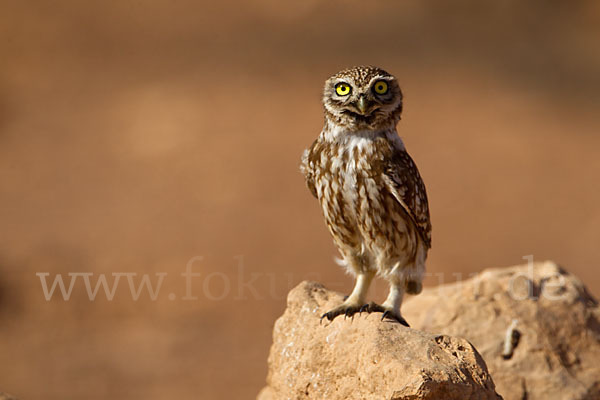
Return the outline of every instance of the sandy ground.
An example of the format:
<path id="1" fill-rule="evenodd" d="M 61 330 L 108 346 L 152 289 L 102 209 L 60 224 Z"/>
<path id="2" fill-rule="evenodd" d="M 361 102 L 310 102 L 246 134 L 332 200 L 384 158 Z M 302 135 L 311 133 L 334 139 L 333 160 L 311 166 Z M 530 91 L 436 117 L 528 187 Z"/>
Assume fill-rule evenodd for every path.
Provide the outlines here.
<path id="1" fill-rule="evenodd" d="M 335 253 L 316 202 L 306 189 L 298 169 L 300 153 L 317 135 L 323 122 L 319 95 L 324 78 L 350 64 L 377 64 L 398 76 L 405 94 L 405 113 L 398 129 L 427 183 L 433 222 L 433 245 L 428 264 L 428 285 L 459 279 L 484 268 L 522 263 L 524 256 L 555 260 L 580 277 L 597 296 L 600 291 L 598 240 L 600 232 L 600 134 L 600 53 L 598 43 L 600 8 L 595 1 L 574 1 L 565 6 L 511 1 L 486 6 L 476 1 L 401 2 L 307 1 L 284 5 L 274 1 L 209 3 L 185 1 L 57 2 L 2 0 L 0 4 L 0 311 L 0 389 L 27 399 L 199 399 L 252 398 L 263 384 L 273 321 L 284 309 L 286 292 L 304 278 L 318 280 L 337 290 L 348 291 L 353 282 L 332 262 Z M 67 302 L 57 295 L 46 302 L 38 273 L 49 273 L 48 282 L 57 274 L 92 273 L 92 287 L 100 274 L 138 273 L 122 277 L 111 302 L 101 290 L 94 302 L 88 299 L 82 274 L 75 281 L 72 296 Z M 154 285 L 165 274 L 155 301 L 144 291 L 133 301 L 127 279 L 137 284 L 148 273 Z M 372 297 L 382 300 L 385 284 L 378 283 Z M 197 274 L 186 287 L 186 264 Z"/>

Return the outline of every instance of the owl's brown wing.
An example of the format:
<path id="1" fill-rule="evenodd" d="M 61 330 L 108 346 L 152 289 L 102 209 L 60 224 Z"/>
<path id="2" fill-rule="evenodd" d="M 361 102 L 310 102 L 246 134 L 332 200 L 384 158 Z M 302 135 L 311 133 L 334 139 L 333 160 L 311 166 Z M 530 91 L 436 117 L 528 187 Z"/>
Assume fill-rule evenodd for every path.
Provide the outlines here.
<path id="1" fill-rule="evenodd" d="M 302 156 L 301 162 L 300 169 L 306 180 L 306 184 L 308 188 L 315 198 L 318 198 L 317 190 L 315 184 L 313 165 L 314 163 L 314 151 L 317 141 L 316 139 L 309 148 L 305 150 Z"/>
<path id="2" fill-rule="evenodd" d="M 391 160 L 385 164 L 383 174 L 383 179 L 388 190 L 396 199 L 410 217 L 427 246 L 431 248 L 431 226 L 426 189 L 415 163 L 406 151 L 396 151 Z"/>

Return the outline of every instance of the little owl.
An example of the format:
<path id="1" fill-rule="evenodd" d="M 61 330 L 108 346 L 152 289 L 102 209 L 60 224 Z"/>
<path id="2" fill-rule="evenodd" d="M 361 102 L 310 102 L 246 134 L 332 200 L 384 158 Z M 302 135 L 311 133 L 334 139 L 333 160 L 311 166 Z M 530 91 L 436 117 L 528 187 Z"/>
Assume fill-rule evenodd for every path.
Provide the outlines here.
<path id="1" fill-rule="evenodd" d="M 409 326 L 399 312 L 404 293 L 417 294 L 421 292 L 427 252 L 431 246 L 431 227 L 426 190 L 417 168 L 396 131 L 396 126 L 401 118 L 402 94 L 396 78 L 379 68 L 362 66 L 344 70 L 330 77 L 325 83 L 323 98 L 325 118 L 323 130 L 311 146 L 303 154 L 301 166 L 308 188 L 320 202 L 326 224 L 343 259 L 341 263 L 356 279 L 354 289 L 341 305 L 325 313 L 321 318 L 331 320 L 340 315 L 351 316 L 358 312 L 383 312 L 382 320 L 387 317 Z M 383 304 L 364 303 L 370 283 L 376 274 L 386 279 L 390 285 L 389 295 Z"/>

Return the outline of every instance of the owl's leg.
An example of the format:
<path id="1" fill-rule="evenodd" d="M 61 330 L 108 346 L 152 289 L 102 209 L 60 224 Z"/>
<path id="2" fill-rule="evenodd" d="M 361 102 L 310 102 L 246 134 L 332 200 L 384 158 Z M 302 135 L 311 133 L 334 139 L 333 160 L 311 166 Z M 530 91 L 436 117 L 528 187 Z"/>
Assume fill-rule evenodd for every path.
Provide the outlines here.
<path id="1" fill-rule="evenodd" d="M 391 283 L 388 297 L 385 301 L 381 306 L 383 310 L 382 320 L 387 317 L 393 319 L 406 326 L 409 327 L 408 323 L 406 321 L 402 316 L 400 312 L 400 308 L 403 300 L 404 292 L 404 285 L 400 285 L 393 283 Z"/>
<path id="2" fill-rule="evenodd" d="M 411 327 L 402 316 L 400 312 L 400 308 L 402 303 L 404 292 L 404 288 L 399 285 L 391 284 L 389 294 L 382 306 L 372 302 L 367 306 L 366 310 L 370 313 L 375 312 L 379 312 L 383 313 L 381 320 L 386 318 L 394 320 L 407 327 Z"/>
<path id="3" fill-rule="evenodd" d="M 327 312 L 321 316 L 321 320 L 326 317 L 330 322 L 336 317 L 340 315 L 349 316 L 353 316 L 355 313 L 360 312 L 365 304 L 365 299 L 371 282 L 375 274 L 374 271 L 363 271 L 357 273 L 356 282 L 352 292 L 341 305 Z"/>

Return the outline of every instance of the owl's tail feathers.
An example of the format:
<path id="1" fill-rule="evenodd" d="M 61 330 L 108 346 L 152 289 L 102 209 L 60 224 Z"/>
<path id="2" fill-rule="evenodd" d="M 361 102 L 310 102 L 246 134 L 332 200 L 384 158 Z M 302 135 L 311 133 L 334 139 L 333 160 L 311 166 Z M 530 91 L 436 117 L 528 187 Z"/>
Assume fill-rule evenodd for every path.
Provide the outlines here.
<path id="1" fill-rule="evenodd" d="M 417 268 L 413 263 L 407 266 L 397 262 L 390 271 L 389 276 L 393 276 L 398 284 L 404 287 L 407 293 L 415 295 L 421 293 L 422 289 L 422 284 L 424 269 L 424 264 L 417 264 Z"/>

